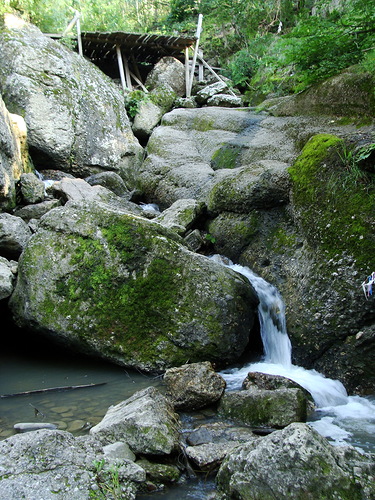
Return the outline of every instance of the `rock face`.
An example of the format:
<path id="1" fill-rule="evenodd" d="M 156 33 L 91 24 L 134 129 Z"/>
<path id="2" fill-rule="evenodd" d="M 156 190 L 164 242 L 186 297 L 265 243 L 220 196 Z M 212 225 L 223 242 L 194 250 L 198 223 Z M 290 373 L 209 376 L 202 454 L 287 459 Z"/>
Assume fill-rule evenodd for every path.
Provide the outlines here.
<path id="1" fill-rule="evenodd" d="M 222 464 L 217 477 L 218 488 L 226 499 L 260 499 L 265 500 L 290 498 L 297 499 L 335 498 L 365 499 L 370 500 L 375 493 L 374 482 L 374 463 L 370 456 L 362 455 L 352 448 L 344 448 L 334 447 L 307 425 L 296 423 L 259 440 L 242 445 L 231 452 Z"/>
<path id="2" fill-rule="evenodd" d="M 38 169 L 49 168 L 59 169 L 82 177 L 105 170 L 116 171 L 121 177 L 126 178 L 129 167 L 137 164 L 142 150 L 132 132 L 125 110 L 122 96 L 116 85 L 93 65 L 59 43 L 45 36 L 36 28 L 10 15 L 6 15 L 5 24 L 0 33 L 0 48 L 2 55 L 2 64 L 0 70 L 0 90 L 9 110 L 25 116 L 28 132 L 28 143 L 33 160 Z"/>
<path id="3" fill-rule="evenodd" d="M 19 116 L 9 114 L 0 94 L 0 209 L 7 210 L 14 208 L 16 201 L 16 196 L 15 185 L 22 173 L 29 171 L 27 152 L 24 151 L 26 138 L 26 126 L 24 120 Z"/>
<path id="4" fill-rule="evenodd" d="M 110 407 L 102 421 L 90 430 L 90 434 L 105 444 L 120 441 L 125 442 L 135 454 L 156 455 L 169 455 L 179 449 L 179 432 L 180 424 L 178 415 L 174 413 L 172 404 L 155 388 L 150 387 L 136 393 L 130 398 L 115 406 Z"/>
<path id="5" fill-rule="evenodd" d="M 18 281 L 10 303 L 16 321 L 20 325 L 31 327 L 57 339 L 76 346 L 81 351 L 91 352 L 121 364 L 147 370 L 158 370 L 204 359 L 222 363 L 234 361 L 247 346 L 257 300 L 249 283 L 240 275 L 211 260 L 188 251 L 178 236 L 155 222 L 117 210 L 102 202 L 68 202 L 64 207 L 53 209 L 41 218 L 37 231 L 30 240 L 20 259 Z"/>
<path id="6" fill-rule="evenodd" d="M 167 387 L 167 394 L 176 409 L 181 409 L 192 410 L 202 408 L 218 401 L 223 394 L 226 386 L 225 380 L 218 374 L 214 370 L 210 362 L 204 362 L 202 363 L 195 363 L 167 370 L 164 376 L 164 381 Z"/>

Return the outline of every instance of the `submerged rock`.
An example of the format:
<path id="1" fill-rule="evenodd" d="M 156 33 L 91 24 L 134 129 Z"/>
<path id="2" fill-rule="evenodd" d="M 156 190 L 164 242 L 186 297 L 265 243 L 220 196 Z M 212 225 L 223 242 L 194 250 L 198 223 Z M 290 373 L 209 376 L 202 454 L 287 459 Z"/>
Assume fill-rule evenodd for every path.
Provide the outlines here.
<path id="1" fill-rule="evenodd" d="M 257 300 L 250 284 L 244 277 L 205 257 L 190 252 L 183 244 L 183 240 L 157 223 L 113 208 L 102 202 L 69 202 L 63 207 L 53 209 L 41 218 L 38 229 L 29 242 L 20 261 L 17 285 L 10 303 L 16 322 L 74 346 L 81 351 L 92 353 L 121 364 L 147 370 L 158 370 L 204 359 L 221 363 L 235 360 L 247 346 Z"/>
<path id="2" fill-rule="evenodd" d="M 305 424 L 295 423 L 280 431 L 275 432 L 261 439 L 241 445 L 230 453 L 224 461 L 217 476 L 218 491 L 227 499 L 268 500 L 292 498 L 298 500 L 325 498 L 334 498 L 358 500 L 370 500 L 375 494 L 374 478 L 375 468 L 373 457 L 361 454 L 353 448 L 341 448 L 332 446 L 327 440 Z"/>

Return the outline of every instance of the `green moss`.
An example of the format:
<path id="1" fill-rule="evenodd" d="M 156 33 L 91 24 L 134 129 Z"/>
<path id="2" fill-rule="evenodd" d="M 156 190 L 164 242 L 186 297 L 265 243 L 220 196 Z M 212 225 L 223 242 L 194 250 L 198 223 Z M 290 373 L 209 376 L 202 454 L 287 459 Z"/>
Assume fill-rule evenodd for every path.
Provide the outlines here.
<path id="1" fill-rule="evenodd" d="M 191 127 L 192 130 L 203 132 L 210 131 L 214 129 L 215 129 L 215 122 L 214 118 L 206 116 L 202 113 L 203 114 L 197 114 L 194 118 Z"/>
<path id="2" fill-rule="evenodd" d="M 327 257 L 332 257 L 338 253 L 347 252 L 355 258 L 358 264 L 372 269 L 375 264 L 374 251 L 375 237 L 373 223 L 373 218 L 375 202 L 375 193 L 371 185 L 363 182 L 356 182 L 350 175 L 338 154 L 338 150 L 342 149 L 343 141 L 335 136 L 321 134 L 311 138 L 294 164 L 289 170 L 293 185 L 293 201 L 299 214 L 299 220 L 310 244 L 314 246 L 319 246 L 326 251 Z"/>
<path id="3" fill-rule="evenodd" d="M 222 147 L 214 152 L 211 159 L 211 167 L 215 170 L 224 168 L 231 169 L 235 168 L 239 166 L 238 161 L 242 148 L 240 146 L 230 145 L 227 144 Z"/>

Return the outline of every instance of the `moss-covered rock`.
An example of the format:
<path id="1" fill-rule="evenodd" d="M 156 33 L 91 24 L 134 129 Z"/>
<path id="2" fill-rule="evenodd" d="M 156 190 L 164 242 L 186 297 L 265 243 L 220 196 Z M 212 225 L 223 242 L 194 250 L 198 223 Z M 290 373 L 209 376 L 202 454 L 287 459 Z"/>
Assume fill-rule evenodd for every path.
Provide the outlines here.
<path id="1" fill-rule="evenodd" d="M 327 134 L 320 134 L 311 138 L 290 170 L 292 182 L 293 204 L 299 222 L 307 239 L 312 246 L 318 246 L 325 251 L 328 259 L 333 257 L 338 253 L 349 251 L 358 265 L 375 266 L 374 251 L 375 237 L 373 223 L 373 218 L 375 203 L 375 194 L 370 184 L 356 179 L 354 170 L 356 165 L 345 164 L 345 146 L 341 138 Z"/>
<path id="2" fill-rule="evenodd" d="M 69 202 L 65 207 L 52 210 L 42 218 L 38 231 L 29 242 L 20 262 L 18 284 L 10 302 L 17 324 L 30 327 L 75 345 L 81 350 L 91 352 L 124 365 L 150 370 L 159 370 L 193 361 L 210 360 L 221 363 L 233 360 L 242 353 L 248 342 L 256 299 L 250 286 L 244 278 L 211 260 L 188 251 L 178 236 L 155 222 L 117 211 L 103 204 Z"/>
<path id="3" fill-rule="evenodd" d="M 309 89 L 304 92 L 291 97 L 277 99 L 269 102 L 265 101 L 261 106 L 263 109 L 267 109 L 276 116 L 317 115 L 325 115 L 356 118 L 362 123 L 373 119 L 375 114 L 374 76 L 369 73 L 357 72 L 355 66 Z"/>
<path id="4" fill-rule="evenodd" d="M 220 415 L 240 422 L 246 425 L 282 428 L 294 422 L 302 422 L 306 421 L 307 409 L 307 399 L 303 391 L 298 388 L 282 388 L 267 390 L 252 387 L 245 390 L 227 392 L 220 401 L 219 410 Z"/>
<path id="5" fill-rule="evenodd" d="M 33 162 L 38 169 L 49 168 L 59 169 L 82 177 L 105 170 L 116 171 L 125 179 L 131 166 L 137 166 L 143 151 L 131 130 L 124 106 L 123 96 L 114 82 L 91 63 L 63 45 L 42 34 L 38 28 L 10 15 L 6 15 L 5 23 L 0 30 L 0 48 L 2 56 L 2 63 L 0 69 L 0 91 L 10 112 L 19 114 L 25 118 L 28 130 L 28 142 Z"/>
<path id="6" fill-rule="evenodd" d="M 332 446 L 328 441 L 307 425 L 300 423 L 295 423 L 280 431 L 275 432 L 257 441 L 251 441 L 236 448 L 230 452 L 220 468 L 217 478 L 219 493 L 224 494 L 226 498 L 257 499 L 268 500 L 292 498 L 298 500 L 328 499 L 355 500 L 370 500 L 375 494 L 373 477 L 374 473 L 374 461 L 372 456 L 361 454 L 353 448 Z"/>

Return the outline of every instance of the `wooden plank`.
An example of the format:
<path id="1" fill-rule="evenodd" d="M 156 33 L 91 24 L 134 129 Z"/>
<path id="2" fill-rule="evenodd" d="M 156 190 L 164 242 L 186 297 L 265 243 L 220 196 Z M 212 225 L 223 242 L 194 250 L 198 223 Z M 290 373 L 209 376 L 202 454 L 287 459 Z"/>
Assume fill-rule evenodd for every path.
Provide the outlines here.
<path id="1" fill-rule="evenodd" d="M 186 97 L 190 97 L 191 96 L 190 87 L 190 79 L 189 60 L 189 50 L 187 46 L 185 49 L 185 81 Z"/>
<path id="2" fill-rule="evenodd" d="M 193 60 L 190 77 L 189 86 L 189 95 L 191 95 L 191 92 L 193 83 L 195 68 L 197 58 L 198 54 L 199 45 L 200 37 L 202 29 L 203 15 L 199 13 L 196 35 L 196 40 L 193 58 Z"/>
<path id="3" fill-rule="evenodd" d="M 117 44 L 116 47 L 116 51 L 119 69 L 120 76 L 122 88 L 124 92 L 125 93 L 127 89 L 125 75 L 120 45 Z"/>
<path id="4" fill-rule="evenodd" d="M 132 87 L 130 72 L 128 61 L 126 57 L 124 55 L 123 58 L 125 70 L 125 74 L 126 82 L 127 86 L 130 91 L 133 90 Z"/>

